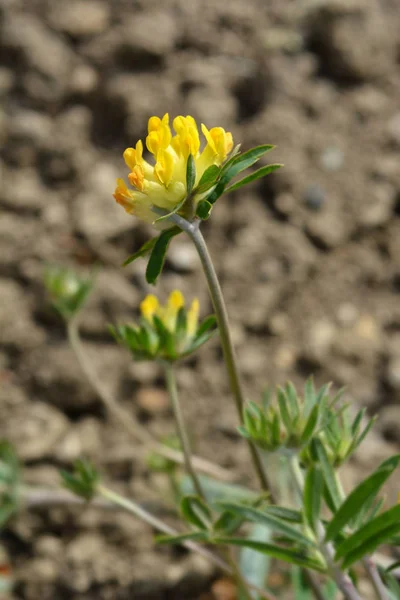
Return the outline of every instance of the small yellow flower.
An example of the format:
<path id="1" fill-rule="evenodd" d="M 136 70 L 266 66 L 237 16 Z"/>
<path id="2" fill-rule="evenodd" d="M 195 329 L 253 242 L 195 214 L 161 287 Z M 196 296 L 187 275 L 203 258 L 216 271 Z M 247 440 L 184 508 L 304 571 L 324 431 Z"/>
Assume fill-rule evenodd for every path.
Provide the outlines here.
<path id="1" fill-rule="evenodd" d="M 202 124 L 201 129 L 206 141 L 204 149 L 200 152 L 200 137 L 196 122 L 192 116 L 178 116 L 173 121 L 174 136 L 172 134 L 169 122 L 169 115 L 165 114 L 162 119 L 156 116 L 151 117 L 148 122 L 148 134 L 146 140 L 147 149 L 154 156 L 155 164 L 151 164 L 143 158 L 143 143 L 139 140 L 134 148 L 127 148 L 124 153 L 124 159 L 130 171 L 127 179 L 134 189 L 128 188 L 123 179 L 118 179 L 113 198 L 128 212 L 149 223 L 153 223 L 159 215 L 151 210 L 153 206 L 164 209 L 170 212 L 187 197 L 186 174 L 188 156 L 192 155 L 195 161 L 196 173 L 195 185 L 198 183 L 206 169 L 212 165 L 220 166 L 226 159 L 233 147 L 232 135 L 219 126 L 209 130 Z M 196 204 L 202 197 L 199 196 L 193 200 Z M 167 222 L 158 227 L 170 227 Z"/>

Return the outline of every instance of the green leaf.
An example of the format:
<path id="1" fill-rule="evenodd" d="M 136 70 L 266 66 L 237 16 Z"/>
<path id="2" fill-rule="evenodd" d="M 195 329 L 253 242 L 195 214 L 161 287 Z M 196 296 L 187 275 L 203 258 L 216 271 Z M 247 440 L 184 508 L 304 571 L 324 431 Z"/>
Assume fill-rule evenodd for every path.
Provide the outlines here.
<path id="1" fill-rule="evenodd" d="M 211 213 L 213 206 L 208 200 L 203 200 L 198 203 L 198 204 L 196 212 L 196 215 L 203 220 L 207 220 L 209 217 Z"/>
<path id="2" fill-rule="evenodd" d="M 306 418 L 310 414 L 314 407 L 316 403 L 316 397 L 313 378 L 312 376 L 307 379 L 304 389 L 304 415 Z"/>
<path id="3" fill-rule="evenodd" d="M 236 190 L 248 184 L 261 178 L 266 176 L 274 171 L 278 170 L 279 168 L 283 167 L 283 164 L 272 164 L 262 167 L 228 187 L 225 192 L 231 192 Z"/>
<path id="4" fill-rule="evenodd" d="M 225 163 L 221 171 L 220 178 L 225 184 L 228 182 L 239 173 L 251 166 L 260 159 L 263 155 L 272 150 L 276 146 L 270 145 L 260 145 L 233 157 Z"/>
<path id="5" fill-rule="evenodd" d="M 314 600 L 315 596 L 312 590 L 309 586 L 303 572 L 297 567 L 292 567 L 291 571 L 294 596 L 295 600 Z M 330 580 L 322 588 L 322 597 L 326 600 L 336 600 L 338 589 L 334 581 Z"/>
<path id="6" fill-rule="evenodd" d="M 200 337 L 201 336 L 205 333 L 214 328 L 215 328 L 217 323 L 215 315 L 210 315 L 204 319 L 200 325 L 196 333 L 196 337 Z"/>
<path id="7" fill-rule="evenodd" d="M 126 266 L 134 261 L 139 258 L 144 256 L 150 252 L 154 246 L 158 238 L 158 236 L 156 236 L 148 240 L 142 245 L 140 249 L 133 254 L 128 257 L 122 264 L 123 267 Z"/>
<path id="8" fill-rule="evenodd" d="M 307 522 L 314 531 L 317 532 L 317 525 L 321 508 L 321 502 L 323 494 L 324 481 L 320 467 L 314 465 L 308 469 L 305 480 L 304 491 L 304 511 Z"/>
<path id="9" fill-rule="evenodd" d="M 197 186 L 196 185 L 195 193 L 198 194 L 204 193 L 206 191 L 215 184 L 218 175 L 220 171 L 220 166 L 212 165 L 206 169 L 203 174 Z"/>
<path id="10" fill-rule="evenodd" d="M 216 534 L 225 535 L 231 535 L 243 524 L 243 519 L 229 511 L 223 511 L 213 525 L 213 530 Z"/>
<path id="11" fill-rule="evenodd" d="M 218 503 L 223 509 L 228 510 L 238 515 L 244 519 L 269 527 L 273 531 L 283 535 L 288 538 L 296 542 L 307 546 L 316 547 L 315 542 L 304 535 L 302 533 L 286 522 L 261 510 L 251 507 L 237 504 L 226 501 L 218 502 Z"/>
<path id="12" fill-rule="evenodd" d="M 316 404 L 311 411 L 308 418 L 307 422 L 305 426 L 300 440 L 302 445 L 308 443 L 316 427 L 318 420 L 320 410 L 320 406 Z"/>
<path id="13" fill-rule="evenodd" d="M 326 571 L 325 565 L 321 562 L 309 556 L 304 552 L 282 547 L 276 545 L 250 540 L 243 538 L 217 537 L 211 541 L 218 544 L 236 545 L 242 547 L 247 547 L 259 552 L 264 553 L 279 560 L 292 564 L 322 572 Z"/>
<path id="14" fill-rule="evenodd" d="M 176 545 L 181 544 L 187 541 L 207 541 L 208 537 L 208 533 L 204 531 L 196 531 L 174 536 L 166 535 L 160 535 L 155 537 L 157 544 L 167 544 Z"/>
<path id="15" fill-rule="evenodd" d="M 196 167 L 194 158 L 192 154 L 189 154 L 187 161 L 186 174 L 186 176 L 187 196 L 191 196 L 190 195 L 193 189 L 196 177 Z"/>
<path id="16" fill-rule="evenodd" d="M 317 456 L 323 475 L 327 491 L 329 492 L 332 504 L 332 505 L 336 511 L 338 509 L 342 501 L 340 491 L 337 482 L 334 470 L 330 462 L 325 448 L 320 439 L 313 439 L 311 442 L 312 452 Z"/>
<path id="17" fill-rule="evenodd" d="M 242 486 L 215 480 L 204 475 L 199 475 L 200 484 L 205 494 L 208 503 L 216 509 L 216 501 L 228 498 L 236 502 L 245 501 L 254 502 L 259 498 L 259 494 Z M 180 481 L 180 488 L 183 495 L 192 495 L 194 492 L 193 484 L 190 477 L 184 476 Z"/>
<path id="18" fill-rule="evenodd" d="M 371 497 L 375 497 L 385 482 L 397 467 L 400 461 L 400 454 L 383 462 L 374 473 L 359 484 L 348 496 L 344 501 L 329 524 L 326 531 L 326 540 L 330 540 L 336 536 L 349 522 L 353 518 L 358 514 L 366 502 L 370 501 Z"/>
<path id="19" fill-rule="evenodd" d="M 357 550 L 361 549 L 372 539 L 380 539 L 377 543 L 382 543 L 391 539 L 387 535 L 387 530 L 397 526 L 397 531 L 400 531 L 400 505 L 396 505 L 373 519 L 347 538 L 337 547 L 335 559 L 339 559 L 347 556 Z M 368 552 L 366 550 L 364 554 Z"/>
<path id="20" fill-rule="evenodd" d="M 17 507 L 16 503 L 9 500 L 4 501 L 1 497 L 0 500 L 1 503 L 0 508 L 0 529 L 5 525 L 12 515 L 16 512 L 17 508 Z"/>
<path id="21" fill-rule="evenodd" d="M 388 595 L 389 593 L 390 600 L 400 600 L 400 584 L 396 578 L 389 572 L 385 571 L 381 566 L 377 565 L 378 570 L 381 577 L 383 581 L 387 587 Z"/>
<path id="22" fill-rule="evenodd" d="M 154 221 L 153 224 L 156 224 L 167 220 L 173 215 L 179 212 L 180 210 L 184 205 L 187 201 L 187 196 L 185 196 L 174 208 L 173 210 L 167 213 L 163 214 Z"/>
<path id="23" fill-rule="evenodd" d="M 266 554 L 260 553 L 250 548 L 244 547 L 240 553 L 239 566 L 240 571 L 247 581 L 260 589 L 264 589 L 270 568 L 270 557 Z M 256 541 L 265 543 L 269 543 L 272 537 L 271 530 L 267 527 L 256 524 L 251 530 L 247 538 L 252 541 Z M 259 597 L 257 591 L 250 591 L 251 596 L 256 599 Z M 245 600 L 246 596 L 239 594 L 239 600 Z"/>
<path id="24" fill-rule="evenodd" d="M 146 271 L 146 279 L 148 283 L 153 284 L 155 283 L 162 270 L 164 263 L 167 250 L 170 242 L 172 238 L 180 233 L 181 231 L 177 226 L 162 232 L 156 240 L 156 242 L 152 250 Z"/>
<path id="25" fill-rule="evenodd" d="M 208 530 L 211 522 L 211 511 L 204 502 L 197 496 L 186 496 L 182 498 L 180 507 L 183 517 L 191 524 L 199 529 L 206 531 Z"/>
<path id="26" fill-rule="evenodd" d="M 167 328 L 162 321 L 157 315 L 153 315 L 153 322 L 159 336 L 161 342 L 161 346 L 168 354 L 169 358 L 174 359 L 176 358 L 175 341 L 175 337 Z"/>
<path id="27" fill-rule="evenodd" d="M 267 513 L 289 522 L 296 523 L 302 523 L 302 516 L 299 510 L 291 509 L 280 506 L 272 505 L 262 509 Z"/>
<path id="28" fill-rule="evenodd" d="M 292 428 L 292 422 L 291 415 L 289 411 L 288 400 L 284 391 L 282 388 L 278 387 L 277 392 L 277 399 L 280 411 L 281 416 L 284 424 L 289 434 Z"/>
<path id="29" fill-rule="evenodd" d="M 346 569 L 366 555 L 375 551 L 377 547 L 388 542 L 392 536 L 400 531 L 400 522 L 398 522 L 380 531 L 375 535 L 370 537 L 364 541 L 362 545 L 357 547 L 351 552 L 345 555 L 343 562 L 343 568 Z"/>

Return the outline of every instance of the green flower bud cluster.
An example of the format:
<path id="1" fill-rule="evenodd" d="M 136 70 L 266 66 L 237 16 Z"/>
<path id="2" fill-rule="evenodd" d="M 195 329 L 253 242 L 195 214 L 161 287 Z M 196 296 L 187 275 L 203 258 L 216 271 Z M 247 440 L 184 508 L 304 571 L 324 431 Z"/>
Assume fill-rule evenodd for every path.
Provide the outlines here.
<path id="1" fill-rule="evenodd" d="M 65 320 L 69 320 L 81 309 L 93 287 L 94 279 L 93 275 L 86 277 L 82 277 L 70 269 L 58 266 L 51 266 L 46 269 L 44 276 L 44 283 L 49 293 L 54 307 Z"/>
<path id="2" fill-rule="evenodd" d="M 156 360 L 175 361 L 189 355 L 211 338 L 216 333 L 214 316 L 209 316 L 199 325 L 199 304 L 197 299 L 193 300 L 190 308 L 186 310 L 184 297 L 180 291 L 176 290 L 171 293 L 165 306 L 160 305 L 158 299 L 152 294 L 147 296 L 140 305 L 141 317 L 138 324 L 129 325 L 121 325 L 110 328 L 117 341 L 129 349 L 136 360 Z"/>
<path id="3" fill-rule="evenodd" d="M 306 382 L 303 395 L 298 395 L 294 386 L 290 382 L 283 388 L 278 387 L 274 399 L 271 393 L 267 393 L 261 406 L 253 402 L 249 402 L 244 409 L 244 425 L 238 428 L 242 436 L 253 441 L 261 449 L 268 452 L 298 452 L 301 460 L 304 464 L 311 464 L 313 460 L 310 448 L 310 442 L 317 437 L 323 444 L 330 462 L 334 466 L 338 466 L 350 457 L 363 440 L 372 426 L 374 419 L 369 420 L 364 427 L 365 409 L 360 410 L 352 420 L 350 406 L 341 404 L 342 391 L 330 398 L 328 384 L 316 391 L 311 378 Z"/>

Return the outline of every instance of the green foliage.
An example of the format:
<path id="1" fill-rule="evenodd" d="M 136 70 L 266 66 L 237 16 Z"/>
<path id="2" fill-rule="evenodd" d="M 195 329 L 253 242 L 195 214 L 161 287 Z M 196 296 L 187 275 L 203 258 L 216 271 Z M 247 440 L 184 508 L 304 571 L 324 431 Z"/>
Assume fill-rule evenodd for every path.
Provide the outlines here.
<path id="1" fill-rule="evenodd" d="M 239 567 L 242 574 L 246 575 L 246 580 L 260 589 L 265 589 L 266 581 L 270 570 L 271 560 L 268 554 L 262 554 L 250 548 L 243 548 L 240 553 Z M 255 524 L 251 529 L 247 537 L 252 541 L 256 541 L 264 543 L 270 543 L 272 536 L 271 530 L 263 525 Z M 256 600 L 260 597 L 257 592 L 253 590 L 252 597 Z M 245 593 L 239 593 L 239 600 L 245 600 Z"/>
<path id="2" fill-rule="evenodd" d="M 44 282 L 51 299 L 53 306 L 62 317 L 67 321 L 76 315 L 82 308 L 93 288 L 95 276 L 93 272 L 90 276 L 83 277 L 79 275 L 74 271 L 64 267 L 54 265 L 46 268 L 44 275 Z"/>
<path id="3" fill-rule="evenodd" d="M 172 238 L 179 234 L 181 231 L 177 226 L 162 232 L 158 237 L 152 248 L 146 270 L 146 279 L 148 283 L 153 284 L 156 282 L 158 277 L 162 271 L 164 265 L 165 259 L 169 244 Z"/>
<path id="4" fill-rule="evenodd" d="M 64 486 L 78 496 L 88 501 L 92 499 L 96 493 L 96 489 L 100 478 L 96 469 L 88 460 L 77 460 L 74 464 L 74 469 L 72 473 L 65 471 L 60 471 L 61 478 Z"/>
<path id="5" fill-rule="evenodd" d="M 18 458 L 12 446 L 7 441 L 1 441 L 0 444 L 0 530 L 18 508 L 19 499 L 20 469 Z"/>
<path id="6" fill-rule="evenodd" d="M 117 341 L 126 347 L 137 361 L 159 359 L 173 361 L 187 357 L 204 344 L 217 333 L 215 316 L 211 315 L 201 322 L 194 335 L 189 335 L 187 327 L 187 309 L 183 306 L 179 311 L 174 330 L 169 331 L 161 319 L 154 315 L 151 322 L 142 317 L 137 324 L 109 326 L 111 332 Z"/>

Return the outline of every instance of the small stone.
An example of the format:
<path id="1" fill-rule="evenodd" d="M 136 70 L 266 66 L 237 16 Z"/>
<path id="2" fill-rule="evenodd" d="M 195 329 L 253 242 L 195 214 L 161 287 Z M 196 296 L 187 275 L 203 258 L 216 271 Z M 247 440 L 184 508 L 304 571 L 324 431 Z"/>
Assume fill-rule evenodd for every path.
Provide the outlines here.
<path id="1" fill-rule="evenodd" d="M 321 209 L 326 200 L 326 193 L 321 186 L 317 184 L 309 185 L 305 191 L 303 198 L 305 203 L 307 207 L 313 210 L 317 211 Z"/>
<path id="2" fill-rule="evenodd" d="M 398 112 L 393 116 L 392 116 L 387 125 L 387 132 L 390 140 L 395 143 L 395 144 L 400 146 L 400 112 Z"/>
<path id="3" fill-rule="evenodd" d="M 391 387 L 396 390 L 400 392 L 400 356 L 396 356 L 390 358 L 387 368 L 387 380 Z"/>
<path id="4" fill-rule="evenodd" d="M 110 7 L 107 3 L 95 0 L 73 0 L 66 3 L 57 4 L 54 9 L 50 14 L 50 22 L 55 28 L 76 38 L 86 37 L 96 35 L 101 33 L 109 26 L 111 14 Z"/>
<path id="5" fill-rule="evenodd" d="M 215 582 L 212 586 L 212 590 L 213 596 L 216 600 L 235 600 L 237 597 L 237 589 L 235 584 L 231 580 L 224 578 L 225 579 L 220 579 Z"/>
<path id="6" fill-rule="evenodd" d="M 98 84 L 99 77 L 95 69 L 89 65 L 83 64 L 76 67 L 72 72 L 69 82 L 69 89 L 72 94 L 85 95 L 89 94 L 94 91 Z"/>
<path id="7" fill-rule="evenodd" d="M 335 335 L 336 330 L 334 324 L 327 320 L 319 320 L 312 324 L 309 331 L 307 342 L 307 351 L 310 357 L 320 360 L 327 355 L 332 345 Z"/>
<path id="8" fill-rule="evenodd" d="M 290 345 L 284 345 L 279 348 L 275 354 L 274 359 L 274 363 L 276 367 L 283 370 L 287 370 L 292 369 L 297 359 L 297 352 L 294 346 Z"/>
<path id="9" fill-rule="evenodd" d="M 136 12 L 134 16 L 125 19 L 124 27 L 121 33 L 121 39 L 123 39 L 124 49 L 132 52 L 140 60 L 140 53 L 146 53 L 162 57 L 173 50 L 179 35 L 179 30 L 177 24 L 177 20 L 170 11 L 160 8 L 161 9 L 151 10 L 142 13 Z"/>
<path id="10" fill-rule="evenodd" d="M 344 327 L 349 327 L 353 326 L 356 322 L 358 318 L 359 314 L 358 310 L 356 306 L 350 303 L 343 303 L 338 307 L 337 314 L 337 318 L 339 323 Z"/>
<path id="11" fill-rule="evenodd" d="M 338 171 L 343 166 L 344 160 L 344 155 L 341 149 L 335 146 L 330 146 L 325 148 L 321 156 L 321 165 L 326 171 L 333 172 Z"/>
<path id="12" fill-rule="evenodd" d="M 170 405 L 168 394 L 162 389 L 151 387 L 139 389 L 135 395 L 135 400 L 140 408 L 147 413 L 154 415 L 164 414 L 169 411 Z"/>

